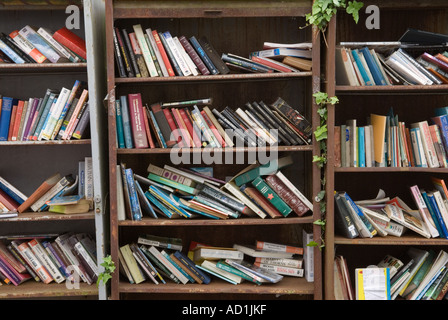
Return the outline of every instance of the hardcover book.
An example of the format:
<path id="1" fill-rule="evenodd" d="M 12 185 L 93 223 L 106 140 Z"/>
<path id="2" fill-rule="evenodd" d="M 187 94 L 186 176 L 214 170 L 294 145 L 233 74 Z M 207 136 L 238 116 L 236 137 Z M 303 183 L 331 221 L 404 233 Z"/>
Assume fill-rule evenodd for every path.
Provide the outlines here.
<path id="1" fill-rule="evenodd" d="M 128 94 L 130 119 L 132 130 L 132 135 L 134 143 L 135 148 L 148 148 L 148 143 L 147 139 L 144 118 L 144 112 L 142 104 L 141 94 L 140 93 L 136 94 Z"/>

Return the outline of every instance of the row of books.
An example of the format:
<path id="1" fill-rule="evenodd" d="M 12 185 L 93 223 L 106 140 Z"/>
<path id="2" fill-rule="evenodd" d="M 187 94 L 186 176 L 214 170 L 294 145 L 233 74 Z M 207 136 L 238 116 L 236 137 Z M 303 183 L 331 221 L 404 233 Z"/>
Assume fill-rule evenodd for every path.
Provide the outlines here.
<path id="1" fill-rule="evenodd" d="M 383 259 L 373 267 L 355 269 L 355 288 L 353 288 L 347 269 L 346 259 L 342 256 L 336 256 L 335 261 L 335 296 L 337 300 L 393 300 L 397 299 L 416 300 L 438 300 L 447 299 L 448 283 L 448 253 L 441 249 L 436 255 L 435 251 L 412 247 L 407 249 L 403 256 L 394 256 L 389 254 L 385 255 Z"/>
<path id="2" fill-rule="evenodd" d="M 344 125 L 335 126 L 335 167 L 415 167 L 448 168 L 448 118 L 447 107 L 435 109 L 435 116 L 431 118 L 431 125 L 427 120 L 411 123 L 408 128 L 404 121 L 399 121 L 398 115 L 394 115 L 392 107 L 387 115 L 371 114 L 365 126 L 360 126 L 357 119 L 348 119 Z"/>
<path id="3" fill-rule="evenodd" d="M 296 246 L 260 241 L 256 241 L 254 245 L 242 245 L 236 244 L 232 247 L 219 247 L 191 241 L 187 255 L 182 250 L 182 239 L 156 236 L 147 234 L 139 237 L 136 243 L 131 243 L 120 247 L 119 254 L 120 270 L 125 278 L 132 284 L 137 284 L 149 280 L 156 284 L 164 284 L 169 280 L 179 284 L 195 283 L 202 284 L 209 284 L 215 277 L 236 285 L 246 281 L 259 285 L 280 282 L 285 276 L 304 277 L 304 266 L 309 264 L 304 263 L 304 248 Z"/>
<path id="4" fill-rule="evenodd" d="M 5 285 L 12 284 L 16 286 L 28 281 L 32 281 L 41 282 L 45 284 L 53 283 L 60 283 L 67 281 L 74 284 L 84 282 L 90 285 L 96 282 L 99 274 L 97 265 L 95 240 L 91 235 L 83 233 L 66 233 L 61 235 L 17 236 L 8 236 L 0 241 L 0 285 Z"/>
<path id="5" fill-rule="evenodd" d="M 117 166 L 117 186 L 118 194 L 117 198 L 118 220 L 141 220 L 144 215 L 153 218 L 163 217 L 168 218 L 200 218 L 223 219 L 244 217 L 277 218 L 287 217 L 293 212 L 298 216 L 302 216 L 313 210 L 312 204 L 286 177 L 279 169 L 292 164 L 292 158 L 288 156 L 262 165 L 254 164 L 227 182 L 203 174 L 200 168 L 175 168 L 166 164 L 162 168 L 149 163 L 147 177 L 135 173 L 123 163 Z"/>
<path id="6" fill-rule="evenodd" d="M 90 120 L 90 115 L 88 99 L 88 91 L 85 86 L 81 81 L 76 80 L 72 88 L 70 89 L 63 87 L 59 90 L 47 89 L 43 98 L 30 98 L 26 100 L 4 96 L 0 96 L 0 141 L 31 141 L 54 140 L 70 140 L 72 137 L 78 139 L 84 138 L 88 131 Z"/>
<path id="7" fill-rule="evenodd" d="M 213 98 L 173 102 L 157 103 L 143 106 L 141 93 L 122 95 L 115 103 L 117 130 L 117 148 L 188 148 L 192 147 L 199 148 L 204 147 L 221 148 L 237 146 L 261 147 L 281 145 L 306 145 L 311 144 L 312 127 L 308 120 L 297 110 L 280 97 L 268 105 L 262 101 L 258 102 L 247 102 L 244 108 L 238 108 L 234 110 L 228 107 L 221 111 L 211 107 Z"/>
<path id="8" fill-rule="evenodd" d="M 120 77 L 163 77 L 226 74 L 230 72 L 230 67 L 251 72 L 297 72 L 301 70 L 309 71 L 311 67 L 310 62 L 312 52 L 310 43 L 286 45 L 282 47 L 266 47 L 266 42 L 263 50 L 253 52 L 246 58 L 224 53 L 220 54 L 205 36 L 197 37 L 175 36 L 169 31 L 162 32 L 149 28 L 143 30 L 141 24 L 135 24 L 130 32 L 125 28 L 114 28 L 114 41 L 116 66 Z M 273 46 L 281 46 L 282 44 L 269 43 Z M 277 61 L 282 58 L 283 62 Z"/>
<path id="9" fill-rule="evenodd" d="M 38 212 L 47 211 L 64 214 L 73 213 L 84 213 L 89 211 L 93 205 L 93 166 L 91 157 L 86 157 L 78 163 L 78 175 L 69 174 L 62 177 L 60 173 L 56 173 L 49 177 L 38 186 L 30 196 L 27 196 L 2 177 L 0 177 L 0 217 L 7 218 L 15 216 L 27 211 Z"/>
<path id="10" fill-rule="evenodd" d="M 438 237 L 448 239 L 448 190 L 443 179 L 432 177 L 431 179 L 434 189 L 428 190 L 415 185 L 409 188 L 417 209 L 413 209 L 398 197 L 391 198 L 384 195 L 374 199 L 353 201 L 346 192 L 335 192 L 337 231 L 347 238 L 354 238 L 358 237 L 367 238 L 377 236 L 385 236 L 389 235 L 399 237 L 403 235 L 408 229 L 427 238 L 434 238 Z"/>
<path id="11" fill-rule="evenodd" d="M 370 48 L 366 46 L 359 48 L 348 48 L 343 46 L 336 49 L 336 64 L 337 68 L 336 72 L 338 85 L 364 86 L 387 85 L 393 85 L 397 84 L 406 85 L 438 85 L 448 83 L 448 52 L 444 51 L 436 54 L 432 54 L 425 52 L 414 57 L 402 48 L 393 49 L 391 54 L 387 52 L 381 53 L 377 52 L 375 48 Z"/>
<path id="12" fill-rule="evenodd" d="M 14 30 L 8 34 L 0 33 L 0 63 L 14 63 L 18 64 L 29 63 L 77 63 L 86 61 L 86 41 L 65 27 L 63 27 L 54 32 L 49 29 L 44 27 L 37 28 L 27 25 L 19 30 Z"/>

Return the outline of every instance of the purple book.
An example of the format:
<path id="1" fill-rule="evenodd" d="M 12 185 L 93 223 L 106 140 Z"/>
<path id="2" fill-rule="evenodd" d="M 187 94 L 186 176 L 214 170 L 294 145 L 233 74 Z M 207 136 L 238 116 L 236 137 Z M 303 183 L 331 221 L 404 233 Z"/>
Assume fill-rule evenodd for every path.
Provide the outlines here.
<path id="1" fill-rule="evenodd" d="M 37 98 L 36 97 L 33 101 L 27 121 L 24 131 L 23 136 L 23 141 L 27 141 L 28 139 L 29 132 L 33 118 L 34 118 L 34 114 L 39 104 L 42 100 Z"/>

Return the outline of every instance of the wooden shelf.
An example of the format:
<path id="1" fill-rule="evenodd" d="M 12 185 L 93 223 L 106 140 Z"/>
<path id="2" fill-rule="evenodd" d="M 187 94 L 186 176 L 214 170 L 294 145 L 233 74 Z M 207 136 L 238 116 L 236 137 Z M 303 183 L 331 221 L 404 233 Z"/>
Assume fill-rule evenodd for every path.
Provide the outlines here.
<path id="1" fill-rule="evenodd" d="M 386 172 L 404 172 L 409 173 L 407 172 L 440 173 L 448 173 L 448 168 L 434 168 L 412 167 L 367 167 L 363 168 L 355 167 L 335 167 L 333 172 L 340 173 L 364 173 L 369 172 L 373 173 Z"/>
<path id="2" fill-rule="evenodd" d="M 242 152 L 258 152 L 262 151 L 271 152 L 286 152 L 309 151 L 313 151 L 313 145 L 304 145 L 302 146 L 287 146 L 269 147 L 265 148 L 261 147 L 241 147 L 219 148 L 165 148 L 143 149 L 116 149 L 117 154 L 156 154 L 179 153 L 186 153 L 221 152 L 229 152 L 233 153 Z"/>
<path id="3" fill-rule="evenodd" d="M 83 213 L 75 214 L 62 214 L 45 211 L 46 212 L 27 212 L 19 213 L 18 217 L 10 218 L 0 219 L 0 223 L 3 222 L 22 222 L 43 221 L 50 221 L 73 220 L 94 220 L 94 212 Z"/>
<path id="4" fill-rule="evenodd" d="M 417 245 L 439 245 L 448 246 L 448 239 L 440 238 L 434 238 L 428 239 L 416 234 L 411 234 L 411 231 L 410 234 L 399 237 L 390 236 L 382 237 L 376 236 L 372 238 L 360 238 L 350 239 L 339 236 L 334 237 L 334 244 L 355 245 L 399 245 L 408 246 Z"/>
<path id="5" fill-rule="evenodd" d="M 312 72 L 302 72 L 298 73 L 294 72 L 295 73 L 240 73 L 220 75 L 204 75 L 185 77 L 183 76 L 167 77 L 137 78 L 138 77 L 130 78 L 115 78 L 115 83 L 153 83 L 164 82 L 162 83 L 171 82 L 185 82 L 208 81 L 206 82 L 215 81 L 233 81 L 238 80 L 242 81 L 251 80 L 281 80 L 295 78 L 304 78 L 312 76 Z"/>
<path id="6" fill-rule="evenodd" d="M 43 63 L 45 64 L 31 63 L 18 64 L 12 63 L 5 64 L 0 64 L 0 74 L 11 73 L 15 74 L 20 73 L 33 73 L 37 72 L 42 73 L 54 73 L 79 72 L 83 72 L 83 73 L 87 71 L 87 63 Z"/>
<path id="7" fill-rule="evenodd" d="M 23 146 L 21 145 L 30 146 L 40 146 L 44 145 L 48 146 L 65 145 L 90 145 L 91 143 L 91 139 L 82 139 L 80 140 L 56 140 L 44 141 L 46 140 L 38 141 L 0 141 L 0 146 Z"/>
<path id="8" fill-rule="evenodd" d="M 177 219 L 166 219 L 162 218 L 156 219 L 146 217 L 139 221 L 135 221 L 127 220 L 119 221 L 118 225 L 122 227 L 139 226 L 159 226 L 163 227 L 174 226 L 208 226 L 227 225 L 231 226 L 246 225 L 271 225 L 294 224 L 300 224 L 311 223 L 314 221 L 312 216 L 306 216 L 304 217 L 292 217 L 272 219 L 270 218 L 261 219 L 256 217 L 252 218 L 244 218 L 220 220 L 208 219 L 185 219 L 181 218 Z"/>
<path id="9" fill-rule="evenodd" d="M 402 94 L 409 94 L 413 93 L 417 94 L 422 93 L 428 94 L 429 93 L 437 93 L 448 94 L 448 84 L 443 85 L 407 85 L 367 86 L 340 86 L 336 85 L 335 90 L 338 95 L 344 94 L 375 94 L 379 93 Z"/>
<path id="10" fill-rule="evenodd" d="M 196 284 L 188 283 L 184 285 L 171 282 L 164 284 L 155 285 L 155 284 L 148 282 L 137 284 L 131 284 L 124 281 L 120 281 L 119 286 L 120 293 L 150 293 L 159 294 L 164 293 L 187 294 L 219 294 L 223 293 L 256 294 L 268 294 L 289 295 L 293 294 L 308 295 L 314 294 L 314 284 L 308 282 L 303 278 L 285 277 L 279 282 L 275 284 L 267 284 L 257 285 L 246 281 L 240 284 L 234 285 L 212 276 L 212 281 L 208 284 Z"/>
<path id="11" fill-rule="evenodd" d="M 80 297 L 94 296 L 98 295 L 98 290 L 95 284 L 89 285 L 85 283 L 81 283 L 78 289 L 67 289 L 65 282 L 60 284 L 54 283 L 45 284 L 41 282 L 36 282 L 32 279 L 17 286 L 11 285 L 13 284 L 0 286 L 0 299 L 12 299 L 35 298 L 53 298 L 76 297 Z"/>

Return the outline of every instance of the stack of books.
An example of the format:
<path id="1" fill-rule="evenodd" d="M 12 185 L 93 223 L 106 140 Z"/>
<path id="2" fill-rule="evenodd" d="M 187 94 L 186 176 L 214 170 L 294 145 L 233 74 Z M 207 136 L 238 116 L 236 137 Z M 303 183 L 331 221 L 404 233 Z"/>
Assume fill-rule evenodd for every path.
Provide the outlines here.
<path id="1" fill-rule="evenodd" d="M 70 140 L 71 138 L 80 139 L 85 137 L 88 132 L 90 117 L 88 98 L 88 92 L 86 83 L 76 80 L 71 89 L 63 87 L 59 90 L 47 89 L 45 95 L 41 98 L 36 97 L 25 100 L 0 95 L 0 141 L 17 141 Z"/>
<path id="2" fill-rule="evenodd" d="M 448 253 L 441 249 L 436 255 L 436 251 L 410 247 L 402 256 L 395 256 L 388 254 L 373 268 L 369 266 L 370 270 L 363 268 L 355 268 L 355 289 L 351 284 L 350 277 L 347 277 L 346 260 L 343 256 L 337 256 L 335 261 L 338 267 L 335 271 L 335 296 L 337 300 L 393 300 L 397 299 L 416 300 L 441 300 L 447 298 L 448 284 Z M 369 276 L 372 281 L 375 276 L 374 286 L 367 286 Z"/>
<path id="3" fill-rule="evenodd" d="M 0 217 L 7 218 L 12 217 L 27 211 L 37 212 L 48 211 L 58 213 L 84 213 L 89 211 L 93 206 L 93 169 L 91 157 L 87 157 L 79 163 L 79 173 L 74 177 L 71 173 L 62 177 L 60 173 L 56 173 L 49 177 L 28 197 L 1 176 L 0 178 Z"/>
<path id="4" fill-rule="evenodd" d="M 346 191 L 335 192 L 337 230 L 342 235 L 348 238 L 354 238 L 358 237 L 367 238 L 377 236 L 394 236 L 401 237 L 408 229 L 426 238 L 434 238 L 438 237 L 448 239 L 448 208 L 447 204 L 448 194 L 448 190 L 443 179 L 432 177 L 431 179 L 434 189 L 428 190 L 415 185 L 410 187 L 411 196 L 415 203 L 417 209 L 413 209 L 398 197 L 391 198 L 384 195 L 373 199 L 353 201 Z"/>
<path id="5" fill-rule="evenodd" d="M 431 54 L 426 52 L 414 56 L 409 53 L 410 51 L 404 48 L 400 48 L 401 43 L 396 43 L 397 48 L 393 49 L 389 48 L 380 53 L 381 49 L 367 46 L 354 47 L 341 46 L 336 49 L 336 72 L 338 85 L 363 86 L 406 85 L 439 85 L 448 83 L 448 52 L 444 50 L 440 52 Z"/>
<path id="6" fill-rule="evenodd" d="M 14 63 L 18 64 L 29 63 L 35 63 L 39 64 L 46 63 L 77 63 L 86 61 L 86 41 L 65 27 L 61 28 L 54 32 L 45 27 L 35 28 L 27 25 L 19 30 L 14 30 L 8 34 L 0 33 L 0 64 L 5 63 Z"/>
<path id="7" fill-rule="evenodd" d="M 223 219 L 245 217 L 260 217 L 283 218 L 293 212 L 298 216 L 302 216 L 312 211 L 312 203 L 278 170 L 292 164 L 291 156 L 281 158 L 263 165 L 255 164 L 235 176 L 228 182 L 201 173 L 201 168 L 176 168 L 166 165 L 160 167 L 149 163 L 147 176 L 135 173 L 123 163 L 117 166 L 118 214 L 119 220 L 141 220 L 144 215 L 153 218 L 200 218 Z"/>
<path id="8" fill-rule="evenodd" d="M 211 107 L 212 98 L 174 102 L 156 103 L 149 105 L 143 104 L 141 94 L 137 93 L 123 96 L 116 100 L 117 144 L 118 148 L 199 148 L 204 147 L 221 148 L 237 146 L 260 147 L 279 145 L 311 145 L 312 126 L 309 121 L 297 110 L 280 97 L 268 105 L 262 101 L 256 102 L 247 102 L 244 108 L 233 109 L 226 107 L 221 111 Z"/>
<path id="9" fill-rule="evenodd" d="M 335 126 L 335 167 L 415 167 L 448 168 L 448 108 L 443 107 L 435 109 L 435 116 L 431 118 L 431 123 L 426 120 L 412 123 L 407 127 L 404 121 L 399 121 L 398 115 L 394 114 L 392 108 L 387 115 L 371 114 L 366 125 L 359 125 L 358 119 L 348 119 L 344 125 Z"/>
<path id="10" fill-rule="evenodd" d="M 248 281 L 259 285 L 267 283 L 276 283 L 282 280 L 284 276 L 303 277 L 303 248 L 261 241 L 256 242 L 259 249 L 253 249 L 249 246 L 237 245 L 230 247 L 211 246 L 192 241 L 189 246 L 187 254 L 183 253 L 182 239 L 157 236 L 147 234 L 139 237 L 136 243 L 127 244 L 120 247 L 119 260 L 123 276 L 131 283 L 139 283 L 150 280 L 156 284 L 166 284 L 168 280 L 178 283 L 185 284 L 190 283 L 209 284 L 214 277 L 236 285 L 244 281 Z M 249 259 L 255 260 L 249 263 Z"/>
<path id="11" fill-rule="evenodd" d="M 205 36 L 198 37 L 194 36 L 187 37 L 183 35 L 177 36 L 168 31 L 160 32 L 151 28 L 143 29 L 140 23 L 132 26 L 131 33 L 126 29 L 114 28 L 115 61 L 119 77 L 164 77 L 228 74 L 231 68 L 239 71 L 268 73 L 269 72 L 298 72 L 311 70 L 311 58 L 312 52 L 310 43 L 286 44 L 264 43 L 263 50 L 251 52 L 248 58 L 241 57 L 230 53 L 219 53 Z"/>
<path id="12" fill-rule="evenodd" d="M 67 281 L 74 283 L 84 282 L 90 285 L 96 282 L 99 274 L 96 257 L 96 246 L 94 238 L 91 235 L 82 233 L 77 234 L 73 233 L 67 233 L 60 235 L 18 236 L 12 236 L 2 237 L 0 244 L 0 285 L 12 284 L 17 286 L 27 281 L 32 281 L 41 282 L 46 284 L 53 283 L 60 283 Z"/>

